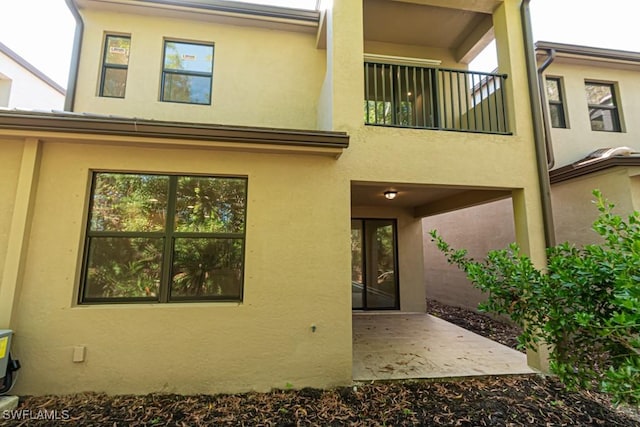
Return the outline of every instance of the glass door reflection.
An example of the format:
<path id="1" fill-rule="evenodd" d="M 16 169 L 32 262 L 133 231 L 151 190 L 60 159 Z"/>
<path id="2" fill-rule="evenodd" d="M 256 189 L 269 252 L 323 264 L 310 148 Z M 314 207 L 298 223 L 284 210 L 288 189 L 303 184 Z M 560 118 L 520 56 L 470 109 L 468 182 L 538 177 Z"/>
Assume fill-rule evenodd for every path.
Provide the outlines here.
<path id="1" fill-rule="evenodd" d="M 392 219 L 353 219 L 351 229 L 352 275 L 352 308 L 362 310 L 385 309 L 399 309 L 397 266 L 396 222 Z"/>

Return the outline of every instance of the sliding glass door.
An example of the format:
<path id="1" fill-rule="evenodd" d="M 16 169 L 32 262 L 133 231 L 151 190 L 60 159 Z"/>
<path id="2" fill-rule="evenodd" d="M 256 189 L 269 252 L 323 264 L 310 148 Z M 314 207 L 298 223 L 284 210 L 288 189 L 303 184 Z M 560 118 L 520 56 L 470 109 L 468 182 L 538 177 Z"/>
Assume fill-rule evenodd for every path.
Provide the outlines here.
<path id="1" fill-rule="evenodd" d="M 399 309 L 397 263 L 396 222 L 392 219 L 352 219 L 351 232 L 352 266 L 352 308 L 362 310 L 393 309 Z"/>

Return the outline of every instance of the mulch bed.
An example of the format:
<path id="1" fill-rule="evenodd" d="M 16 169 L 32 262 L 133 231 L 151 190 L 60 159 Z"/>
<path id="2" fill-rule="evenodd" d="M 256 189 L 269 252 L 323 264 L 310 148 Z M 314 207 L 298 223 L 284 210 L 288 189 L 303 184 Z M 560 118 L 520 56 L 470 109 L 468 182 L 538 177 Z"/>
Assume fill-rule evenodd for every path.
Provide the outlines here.
<path id="1" fill-rule="evenodd" d="M 61 416 L 68 409 L 69 420 L 6 420 L 7 426 L 44 426 L 59 425 L 102 426 L 293 426 L 297 425 L 332 426 L 426 425 L 482 426 L 569 425 L 592 426 L 638 426 L 636 422 L 612 411 L 578 393 L 568 392 L 553 379 L 534 376 L 519 377 L 496 377 L 440 382 L 421 381 L 365 384 L 324 391 L 313 389 L 278 391 L 237 395 L 203 395 L 187 396 L 168 394 L 152 394 L 144 396 L 109 396 L 102 394 L 83 394 L 66 396 L 22 397 L 19 409 L 30 410 L 32 418 L 44 410 L 55 411 Z"/>
<path id="2" fill-rule="evenodd" d="M 616 410 L 598 395 L 584 392 L 570 392 L 554 378 L 531 375 L 525 376 L 472 378 L 442 381 L 402 381 L 369 383 L 329 390 L 306 389 L 298 390 L 276 390 L 269 393 L 252 393 L 233 395 L 198 395 L 190 396 L 163 394 L 108 396 L 104 394 L 80 394 L 64 396 L 21 397 L 18 412 L 12 414 L 0 413 L 0 425 L 15 426 L 251 426 L 435 426 L 439 425 L 464 426 L 638 426 L 640 419 Z M 515 348 L 518 328 L 485 315 L 429 301 L 429 313 Z"/>

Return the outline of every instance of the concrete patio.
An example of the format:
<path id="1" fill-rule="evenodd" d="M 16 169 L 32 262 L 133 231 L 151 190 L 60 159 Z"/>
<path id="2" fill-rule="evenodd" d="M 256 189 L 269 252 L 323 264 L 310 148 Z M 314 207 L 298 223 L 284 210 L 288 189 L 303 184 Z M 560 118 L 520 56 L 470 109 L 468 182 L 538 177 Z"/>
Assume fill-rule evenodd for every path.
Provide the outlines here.
<path id="1" fill-rule="evenodd" d="M 371 380 L 425 378 L 461 377 L 491 375 L 530 374 L 537 372 L 527 366 L 525 354 L 466 330 L 436 317 L 422 313 L 357 313 L 353 313 L 353 380 Z"/>

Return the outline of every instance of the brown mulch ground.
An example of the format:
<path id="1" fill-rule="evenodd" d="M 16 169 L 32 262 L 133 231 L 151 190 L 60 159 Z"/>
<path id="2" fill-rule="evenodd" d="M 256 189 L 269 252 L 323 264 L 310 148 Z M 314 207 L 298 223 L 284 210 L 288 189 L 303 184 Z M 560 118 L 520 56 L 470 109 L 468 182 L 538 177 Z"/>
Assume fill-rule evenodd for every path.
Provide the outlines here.
<path id="1" fill-rule="evenodd" d="M 298 391 L 275 391 L 263 394 L 253 393 L 238 395 L 200 395 L 190 396 L 151 394 L 144 396 L 107 396 L 103 394 L 84 394 L 68 396 L 25 397 L 21 399 L 20 409 L 30 410 L 32 418 L 44 410 L 57 412 L 61 419 L 68 409 L 69 420 L 6 420 L 7 426 L 45 426 L 60 425 L 103 426 L 293 426 L 297 425 L 332 426 L 407 426 L 411 425 L 500 426 L 522 426 L 526 425 L 553 426 L 569 425 L 590 426 L 637 426 L 635 422 L 577 393 L 570 393 L 554 380 L 533 376 L 472 379 L 442 382 L 421 381 L 366 384 L 325 391 L 306 389 Z"/>
<path id="2" fill-rule="evenodd" d="M 369 383 L 329 390 L 305 389 L 231 395 L 197 395 L 151 394 L 143 396 L 108 396 L 104 394 L 82 394 L 62 396 L 21 397 L 17 413 L 0 413 L 0 425 L 15 426 L 295 426 L 443 426 L 639 426 L 638 419 L 614 409 L 598 395 L 568 391 L 553 378 L 537 376 L 512 376 L 440 381 L 404 381 Z M 429 301 L 429 312 L 473 331 L 511 346 L 515 344 L 513 327 L 484 315 L 439 304 Z"/>
<path id="3" fill-rule="evenodd" d="M 521 334 L 522 330 L 520 327 L 498 320 L 487 315 L 462 308 L 445 305 L 435 300 L 428 299 L 427 302 L 427 312 L 432 315 L 442 319 L 507 346 L 520 351 L 525 352 L 525 350 L 518 348 L 517 336 Z"/>

